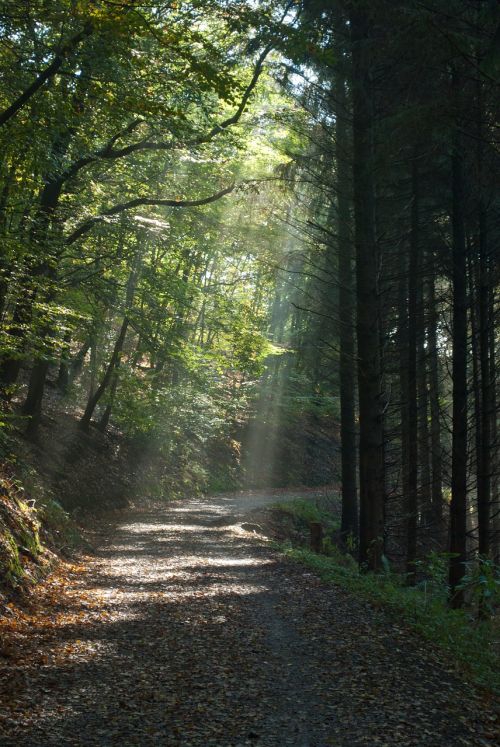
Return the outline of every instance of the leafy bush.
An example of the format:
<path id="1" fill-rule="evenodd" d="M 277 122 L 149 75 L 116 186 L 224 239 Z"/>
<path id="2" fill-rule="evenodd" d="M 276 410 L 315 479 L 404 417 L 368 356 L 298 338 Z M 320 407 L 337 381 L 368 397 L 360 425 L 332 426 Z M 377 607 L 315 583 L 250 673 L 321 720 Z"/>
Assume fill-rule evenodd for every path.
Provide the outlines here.
<path id="1" fill-rule="evenodd" d="M 467 595 L 469 605 L 473 607 L 478 618 L 493 617 L 500 604 L 500 568 L 490 558 L 479 557 L 479 559 L 466 563 L 466 572 L 459 587 Z"/>

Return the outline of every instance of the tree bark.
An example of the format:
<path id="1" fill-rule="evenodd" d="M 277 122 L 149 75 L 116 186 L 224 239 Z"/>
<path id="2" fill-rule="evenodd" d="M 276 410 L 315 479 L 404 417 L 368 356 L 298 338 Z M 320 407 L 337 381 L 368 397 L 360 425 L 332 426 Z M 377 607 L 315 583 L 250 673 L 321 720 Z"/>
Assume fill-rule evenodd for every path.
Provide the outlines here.
<path id="1" fill-rule="evenodd" d="M 466 247 L 464 217 L 465 204 L 464 169 L 461 138 L 457 130 L 454 140 L 451 166 L 452 170 L 452 258 L 453 316 L 452 389 L 452 463 L 450 517 L 450 552 L 449 583 L 451 591 L 451 606 L 460 607 L 463 602 L 463 594 L 457 587 L 465 573 L 465 564 L 467 557 L 467 423 L 468 416 L 467 375 L 467 308 Z M 460 77 L 455 73 L 453 82 L 456 94 L 460 91 Z"/>
<path id="2" fill-rule="evenodd" d="M 57 386 L 61 393 L 66 394 L 68 390 L 70 378 L 69 359 L 69 348 L 71 341 L 71 330 L 68 329 L 65 333 L 63 338 L 64 348 L 61 354 L 59 365 L 57 380 Z"/>
<path id="3" fill-rule="evenodd" d="M 126 316 L 123 320 L 120 329 L 111 357 L 100 385 L 89 399 L 84 413 L 80 421 L 80 426 L 83 430 L 88 431 L 93 414 L 97 405 L 103 396 L 111 381 L 121 354 L 125 340 L 129 324 L 129 318 Z"/>
<path id="4" fill-rule="evenodd" d="M 139 275 L 142 257 L 140 251 L 136 255 L 127 283 L 125 302 L 126 313 L 123 319 L 117 339 L 109 362 L 102 380 L 94 393 L 91 393 L 84 413 L 80 421 L 80 427 L 86 431 L 89 429 L 91 420 L 95 409 L 111 382 L 117 379 L 117 370 L 124 344 L 130 321 L 128 313 L 133 303 L 137 283 Z M 107 427 L 107 422 L 105 421 L 104 427 Z"/>
<path id="5" fill-rule="evenodd" d="M 379 314 L 377 245 L 375 229 L 375 212 L 373 144 L 373 129 L 374 125 L 370 54 L 368 49 L 371 39 L 371 22 L 363 10 L 354 9 L 350 15 L 353 65 L 353 174 L 355 225 L 357 298 L 357 332 L 359 411 L 360 543 L 359 559 L 361 564 L 371 570 L 380 570 L 383 548 L 385 482 L 384 478 L 383 417 L 381 382 L 381 363 L 379 345 Z"/>
<path id="6" fill-rule="evenodd" d="M 418 411 L 417 388 L 417 317 L 418 313 L 417 292 L 417 285 L 419 280 L 419 212 L 418 177 L 418 166 L 414 155 L 412 163 L 412 195 L 408 289 L 408 388 L 407 392 L 408 412 L 408 491 L 406 507 L 407 526 L 406 568 L 408 583 L 415 583 L 415 564 L 417 548 L 418 479 Z"/>
<path id="7" fill-rule="evenodd" d="M 437 333 L 438 317 L 436 304 L 434 275 L 432 271 L 429 275 L 427 286 L 428 316 L 427 336 L 428 342 L 429 382 L 429 391 L 431 428 L 431 499 L 433 522 L 436 526 L 439 540 L 443 527 L 443 494 L 442 490 L 443 476 L 441 435 L 440 388 L 438 349 L 437 344 Z"/>
<path id="8" fill-rule="evenodd" d="M 105 433 L 105 432 L 109 424 L 119 379 L 119 375 L 118 371 L 119 367 L 119 358 L 118 360 L 115 369 L 113 378 L 110 389 L 110 393 L 108 402 L 100 419 L 97 427 L 100 432 Z"/>
<path id="9" fill-rule="evenodd" d="M 355 383 L 356 369 L 355 362 L 353 272 L 352 261 L 353 257 L 351 232 L 350 197 L 352 177 L 348 155 L 351 149 L 346 88 L 346 81 L 340 69 L 335 76 L 335 89 L 337 97 L 336 142 L 337 176 L 336 182 L 337 196 L 337 231 L 338 235 L 339 321 L 340 325 L 339 340 L 340 356 L 339 363 L 340 397 L 341 472 L 342 494 L 341 536 L 344 542 L 350 537 L 358 538 L 357 466 L 355 410 Z"/>
<path id="10" fill-rule="evenodd" d="M 23 415 L 28 417 L 29 419 L 26 429 L 26 435 L 35 439 L 41 419 L 43 394 L 45 382 L 50 363 L 46 358 L 36 361 L 31 372 L 28 393 L 25 401 L 21 410 Z"/>
<path id="11" fill-rule="evenodd" d="M 433 524 L 431 486 L 432 485 L 430 458 L 429 416 L 429 403 L 427 353 L 425 295 L 425 250 L 420 249 L 424 262 L 420 261 L 420 267 L 417 291 L 417 386 L 418 408 L 418 462 L 420 470 L 418 500 L 420 514 L 423 518 L 425 531 Z"/>
<path id="12" fill-rule="evenodd" d="M 480 85 L 478 85 L 478 149 L 477 153 L 479 189 L 478 211 L 479 245 L 478 308 L 479 340 L 480 394 L 481 403 L 480 446 L 477 456 L 477 490 L 479 553 L 484 556 L 489 556 L 491 546 L 490 525 L 491 503 L 492 461 L 491 425 L 495 414 L 492 408 L 492 388 L 491 369 L 489 357 L 490 347 L 490 330 L 493 335 L 495 327 L 494 320 L 490 315 L 490 274 L 488 250 L 488 228 L 487 213 L 483 191 L 484 154 L 483 153 L 482 94 Z"/>

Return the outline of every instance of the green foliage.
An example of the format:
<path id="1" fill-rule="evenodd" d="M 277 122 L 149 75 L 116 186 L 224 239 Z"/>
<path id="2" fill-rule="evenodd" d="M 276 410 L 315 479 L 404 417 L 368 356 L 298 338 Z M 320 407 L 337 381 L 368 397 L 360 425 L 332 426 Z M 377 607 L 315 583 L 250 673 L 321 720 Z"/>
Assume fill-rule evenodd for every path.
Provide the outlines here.
<path id="1" fill-rule="evenodd" d="M 45 540 L 50 546 L 59 551 L 66 551 L 82 547 L 84 544 L 80 531 L 75 522 L 63 508 L 58 501 L 49 497 L 44 497 L 37 502 L 37 514 L 40 521 Z"/>
<path id="2" fill-rule="evenodd" d="M 277 502 L 273 507 L 285 514 L 294 517 L 302 524 L 308 527 L 310 523 L 316 522 L 320 523 L 329 528 L 338 527 L 338 522 L 335 521 L 330 513 L 315 502 L 300 498 L 289 501 Z"/>
<path id="3" fill-rule="evenodd" d="M 321 524 L 323 529 L 323 552 L 327 555 L 338 558 L 340 562 L 348 563 L 353 559 L 349 556 L 342 556 L 337 547 L 336 540 L 339 529 L 339 521 L 332 513 L 329 506 L 329 501 L 321 498 L 311 500 L 297 498 L 292 500 L 286 500 L 275 503 L 271 508 L 277 522 L 283 532 L 291 537 L 296 545 L 308 545 L 310 540 L 310 524 L 315 523 Z"/>
<path id="4" fill-rule="evenodd" d="M 461 591 L 465 592 L 469 605 L 475 609 L 476 614 L 478 618 L 493 617 L 500 606 L 500 567 L 493 562 L 490 558 L 478 557 L 478 558 L 466 564 L 466 572 L 458 588 Z"/>
<path id="5" fill-rule="evenodd" d="M 34 360 L 48 363 L 48 377 L 64 391 L 67 411 L 83 410 L 104 381 L 92 418 L 120 430 L 152 464 L 149 489 L 176 494 L 237 486 L 241 477 L 239 437 L 268 358 L 282 351 L 269 340 L 269 308 L 276 284 L 275 263 L 288 237 L 276 216 L 290 204 L 291 194 L 275 183 L 276 175 L 304 145 L 306 138 L 290 125 L 307 117 L 274 81 L 272 53 L 263 65 L 263 50 L 287 31 L 278 2 L 232 4 L 202 0 L 186 5 L 173 4 L 131 12 L 128 6 L 102 6 L 83 1 L 74 8 L 56 0 L 41 5 L 33 4 L 20 16 L 10 2 L 0 14 L 5 44 L 0 55 L 0 69 L 6 72 L 0 110 L 20 95 L 66 40 L 79 39 L 65 57 L 63 68 L 0 131 L 3 152 L 0 179 L 5 220 L 0 220 L 0 234 L 6 250 L 0 261 L 0 354 L 14 368 L 17 361 L 29 370 Z M 236 181 L 241 183 L 231 196 L 196 209 L 179 209 L 158 204 L 160 199 L 197 199 L 214 193 Z M 123 325 L 128 328 L 120 351 L 113 352 Z M 4 393 L 17 394 L 15 385 Z"/>
<path id="6" fill-rule="evenodd" d="M 13 414 L 7 411 L 5 407 L 0 409 L 0 457 L 5 457 L 9 451 L 11 444 L 12 434 L 18 418 Z"/>
<path id="7" fill-rule="evenodd" d="M 449 596 L 448 575 L 450 553 L 440 553 L 433 551 L 427 555 L 424 559 L 415 561 L 415 566 L 418 576 L 424 577 L 418 583 L 418 587 L 423 591 L 424 595 L 430 594 L 433 597 L 439 598 L 445 604 Z"/>
<path id="8" fill-rule="evenodd" d="M 25 500 L 22 488 L 12 479 L 2 475 L 0 479 L 0 578 L 7 587 L 15 588 L 32 579 L 32 569 L 43 550 L 40 539 L 40 523 L 34 509 Z"/>

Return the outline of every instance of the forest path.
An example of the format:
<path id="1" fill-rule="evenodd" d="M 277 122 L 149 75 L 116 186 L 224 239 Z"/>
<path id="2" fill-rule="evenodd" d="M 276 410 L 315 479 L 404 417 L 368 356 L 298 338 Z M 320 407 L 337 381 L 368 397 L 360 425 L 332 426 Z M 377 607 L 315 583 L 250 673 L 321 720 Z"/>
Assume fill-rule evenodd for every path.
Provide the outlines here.
<path id="1" fill-rule="evenodd" d="M 130 512 L 105 541 L 90 565 L 73 574 L 67 588 L 52 588 L 52 608 L 35 619 L 29 636 L 38 651 L 18 663 L 8 706 L 0 723 L 0 744 L 4 747 L 65 747 L 71 745 L 180 745 L 201 747 L 239 745 L 312 747 L 374 745 L 441 747 L 493 744 L 482 737 L 481 711 L 466 685 L 421 641 L 345 591 L 325 585 L 303 568 L 285 561 L 261 538 L 240 528 L 246 510 L 275 501 L 277 496 L 248 494 L 178 502 L 152 512 Z"/>

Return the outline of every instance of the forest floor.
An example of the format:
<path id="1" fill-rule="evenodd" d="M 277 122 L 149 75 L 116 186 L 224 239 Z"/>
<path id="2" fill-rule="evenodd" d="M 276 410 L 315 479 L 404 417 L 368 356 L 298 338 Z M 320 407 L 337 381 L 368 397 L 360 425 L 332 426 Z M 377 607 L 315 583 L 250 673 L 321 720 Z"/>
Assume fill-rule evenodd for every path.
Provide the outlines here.
<path id="1" fill-rule="evenodd" d="M 486 695 L 474 691 L 443 657 L 418 637 L 345 590 L 323 584 L 313 573 L 284 559 L 264 537 L 252 531 L 251 511 L 276 501 L 276 494 L 246 493 L 132 509 L 123 514 L 122 520 L 95 539 L 97 554 L 52 576 L 40 588 L 30 610 L 22 613 L 13 608 L 4 625 L 0 662 L 0 744 L 4 747 L 63 747 L 71 745 L 148 745 L 216 746 L 245 745 L 313 747 L 370 745 L 436 747 L 493 746 L 491 705 Z"/>

